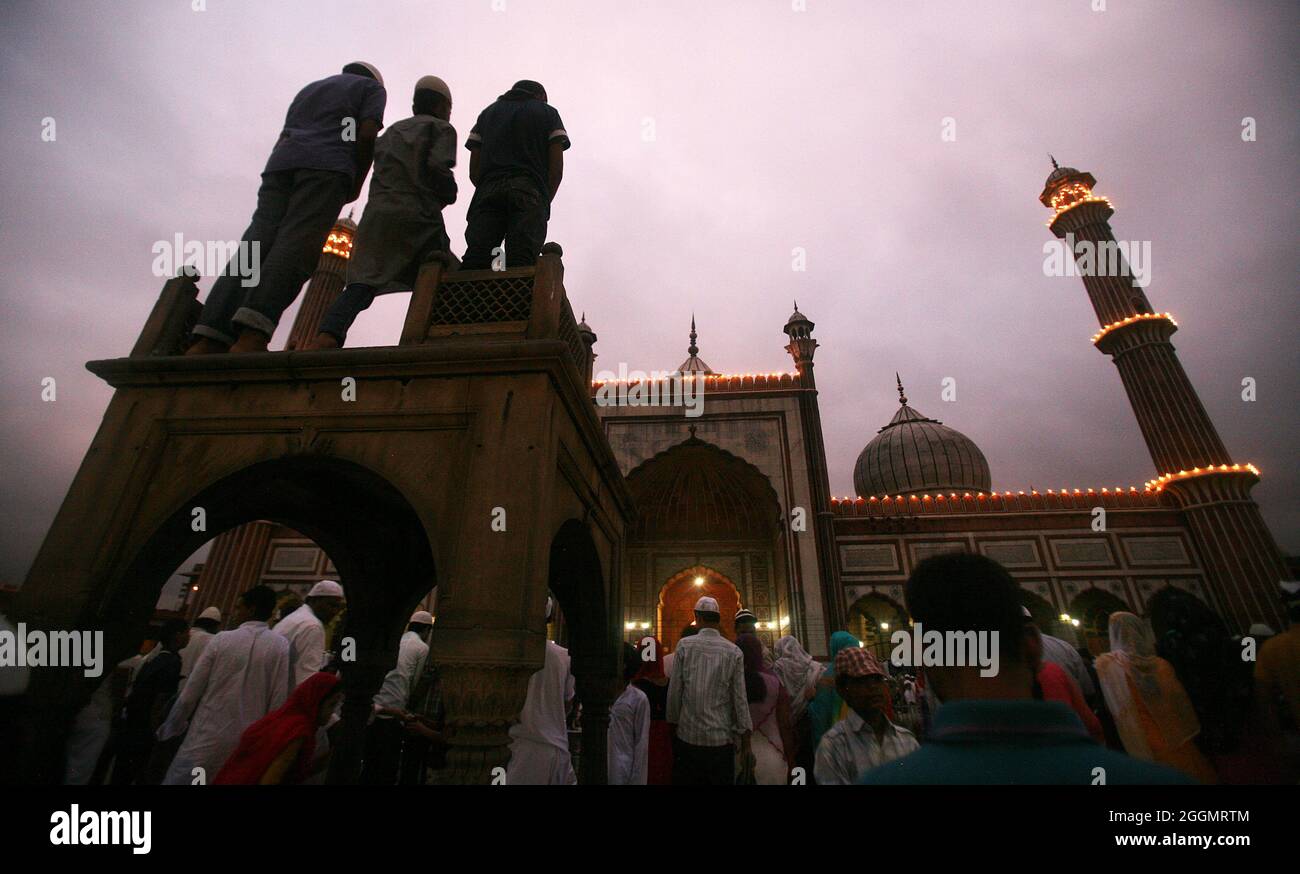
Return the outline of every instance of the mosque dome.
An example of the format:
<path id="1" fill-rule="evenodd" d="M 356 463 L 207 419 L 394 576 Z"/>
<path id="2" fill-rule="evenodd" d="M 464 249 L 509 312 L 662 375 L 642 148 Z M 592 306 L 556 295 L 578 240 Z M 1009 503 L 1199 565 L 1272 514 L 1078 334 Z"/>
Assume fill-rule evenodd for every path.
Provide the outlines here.
<path id="1" fill-rule="evenodd" d="M 991 488 L 990 472 L 985 456 L 974 442 L 959 432 L 923 415 L 908 405 L 899 381 L 900 408 L 894 417 L 867 445 L 858 457 L 854 473 L 854 483 L 858 496 L 908 495 L 989 492 Z"/>

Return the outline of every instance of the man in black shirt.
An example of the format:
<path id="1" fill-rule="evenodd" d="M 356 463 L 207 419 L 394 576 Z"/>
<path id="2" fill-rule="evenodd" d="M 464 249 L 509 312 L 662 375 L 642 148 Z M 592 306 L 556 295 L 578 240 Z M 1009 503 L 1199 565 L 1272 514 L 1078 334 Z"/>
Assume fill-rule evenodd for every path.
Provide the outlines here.
<path id="1" fill-rule="evenodd" d="M 176 693 L 181 677 L 182 662 L 179 652 L 189 641 L 189 627 L 183 620 L 173 619 L 166 622 L 159 637 L 159 652 L 139 668 L 125 702 L 112 780 L 113 785 L 130 785 L 136 781 L 148 761 L 154 742 L 154 732 L 166 715 L 168 702 Z"/>
<path id="2" fill-rule="evenodd" d="M 551 202 L 559 187 L 563 170 L 563 153 L 571 144 L 557 111 L 547 103 L 546 91 L 539 83 L 522 79 L 481 113 L 465 144 L 471 152 L 470 178 L 476 189 L 467 214 L 466 247 L 462 269 L 515 268 L 534 264 L 544 243 Z M 494 257 L 493 250 L 504 241 L 504 260 Z"/>

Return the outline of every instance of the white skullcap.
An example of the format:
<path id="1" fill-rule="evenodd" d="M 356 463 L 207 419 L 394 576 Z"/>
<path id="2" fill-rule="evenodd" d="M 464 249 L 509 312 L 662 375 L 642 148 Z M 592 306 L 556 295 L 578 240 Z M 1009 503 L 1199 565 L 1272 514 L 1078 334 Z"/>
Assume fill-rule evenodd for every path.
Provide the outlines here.
<path id="1" fill-rule="evenodd" d="M 422 610 L 418 610 L 410 617 L 410 623 L 416 623 L 429 625 L 433 624 L 433 617 L 429 612 Z"/>
<path id="2" fill-rule="evenodd" d="M 1292 596 L 1300 594 L 1300 582 L 1290 581 L 1283 581 L 1279 584 L 1285 593 Z"/>
<path id="3" fill-rule="evenodd" d="M 415 87 L 415 91 L 428 90 L 438 93 L 445 97 L 450 104 L 452 101 L 452 95 L 445 81 L 439 77 L 431 75 L 427 75 L 420 78 L 417 82 Z"/>
<path id="4" fill-rule="evenodd" d="M 703 596 L 695 603 L 694 611 L 698 613 L 719 613 L 719 606 L 717 600 L 708 596 Z"/>
<path id="5" fill-rule="evenodd" d="M 318 597 L 332 597 L 343 598 L 344 594 L 343 589 L 339 583 L 331 580 L 321 580 L 314 585 L 308 593 L 307 598 Z"/>
<path id="6" fill-rule="evenodd" d="M 209 606 L 200 613 L 198 619 L 211 620 L 218 622 L 222 622 L 222 616 L 220 610 L 215 606 Z"/>
<path id="7" fill-rule="evenodd" d="M 1253 623 L 1248 630 L 1248 635 L 1254 637 L 1270 637 L 1276 634 L 1274 630 L 1268 625 L 1264 623 Z"/>
<path id="8" fill-rule="evenodd" d="M 384 85 L 384 80 L 378 69 L 372 63 L 361 61 L 354 61 L 345 66 L 360 66 L 368 70 L 376 81 L 382 86 Z"/>

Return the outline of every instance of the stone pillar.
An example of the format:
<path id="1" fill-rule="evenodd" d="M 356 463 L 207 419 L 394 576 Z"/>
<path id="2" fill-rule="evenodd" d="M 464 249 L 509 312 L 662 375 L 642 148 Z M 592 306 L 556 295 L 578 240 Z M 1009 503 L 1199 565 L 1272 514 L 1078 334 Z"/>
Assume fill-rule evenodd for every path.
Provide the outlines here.
<path id="1" fill-rule="evenodd" d="M 537 667 L 519 663 L 462 661 L 439 658 L 438 666 L 446 719 L 446 732 L 449 745 L 446 767 L 436 774 L 436 783 L 451 785 L 487 785 L 505 770 L 493 773 L 496 768 L 505 769 L 509 759 L 509 728 L 517 719 L 526 697 L 528 681 Z"/>
<path id="2" fill-rule="evenodd" d="M 607 783 L 607 742 L 610 708 L 614 699 L 614 677 L 610 671 L 611 658 L 602 657 L 598 659 L 574 659 L 573 669 L 577 694 L 582 706 L 581 728 L 582 732 L 582 748 L 580 762 L 579 782 L 584 785 L 603 785 Z"/>

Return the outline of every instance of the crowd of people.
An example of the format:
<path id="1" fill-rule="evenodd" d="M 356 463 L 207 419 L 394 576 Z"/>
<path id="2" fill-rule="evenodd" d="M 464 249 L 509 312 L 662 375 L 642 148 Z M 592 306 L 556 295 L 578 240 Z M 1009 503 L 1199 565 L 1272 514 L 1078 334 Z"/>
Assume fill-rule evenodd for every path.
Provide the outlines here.
<path id="1" fill-rule="evenodd" d="M 607 781 L 614 785 L 833 785 L 896 783 L 1134 783 L 1295 782 L 1300 772 L 1300 584 L 1283 583 L 1282 598 L 1291 628 L 1245 641 L 1257 649 L 1241 741 L 1229 750 L 1202 737 L 1203 702 L 1194 701 L 1173 663 L 1157 654 L 1157 640 L 1147 620 L 1124 611 L 1109 617 L 1109 651 L 1099 654 L 1041 630 L 1021 603 L 1021 590 L 1003 567 L 983 556 L 952 553 L 922 561 L 905 584 L 906 606 L 914 621 L 933 631 L 996 634 L 999 668 L 990 674 L 977 664 L 934 664 L 900 669 L 844 630 L 830 635 L 827 661 L 818 661 L 794 636 L 782 636 L 769 651 L 749 610 L 736 612 L 733 638 L 724 634 L 717 600 L 703 596 L 671 653 L 652 635 L 624 645 L 621 680 L 609 712 L 606 746 Z M 259 585 L 241 596 L 231 629 L 222 632 L 220 611 L 208 607 L 190 627 L 178 619 L 164 623 L 149 654 L 126 660 L 103 682 L 72 727 L 65 778 L 71 784 L 323 783 L 342 695 L 338 660 L 329 653 L 327 630 L 346 606 L 342 586 L 326 579 L 313 586 L 302 603 Z M 423 784 L 443 765 L 448 747 L 436 660 L 429 649 L 434 617 L 423 609 L 412 615 L 393 666 L 380 685 L 365 732 L 360 781 L 370 785 Z M 512 726 L 505 783 L 519 785 L 577 784 L 571 738 L 581 738 L 583 718 L 567 649 L 547 639 L 542 667 L 531 676 L 518 721 Z M 547 600 L 547 624 L 555 619 L 555 602 Z"/>
<path id="2" fill-rule="evenodd" d="M 333 349 L 343 346 L 352 323 L 382 293 L 412 289 L 422 265 L 438 260 L 447 269 L 505 269 L 534 265 L 543 245 L 552 202 L 563 178 L 563 152 L 571 146 L 568 135 L 542 84 L 520 79 L 480 114 L 464 144 L 470 153 L 469 177 L 476 190 L 468 210 L 463 262 L 453 254 L 441 210 L 457 200 L 456 165 L 457 132 L 451 124 L 452 94 L 447 82 L 434 75 L 420 77 L 413 91 L 411 116 L 393 123 L 381 134 L 387 94 L 380 71 L 372 64 L 355 61 L 338 73 L 306 85 L 291 102 L 281 131 L 264 168 L 253 217 L 241 240 L 241 250 L 217 279 L 205 301 L 186 355 L 265 351 L 284 311 L 292 304 L 316 264 L 329 233 L 344 205 L 357 199 L 373 164 L 368 200 L 352 242 L 345 287 L 328 309 L 307 349 Z M 259 268 L 254 276 L 241 275 L 254 257 Z"/>

